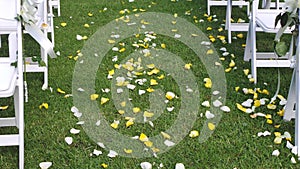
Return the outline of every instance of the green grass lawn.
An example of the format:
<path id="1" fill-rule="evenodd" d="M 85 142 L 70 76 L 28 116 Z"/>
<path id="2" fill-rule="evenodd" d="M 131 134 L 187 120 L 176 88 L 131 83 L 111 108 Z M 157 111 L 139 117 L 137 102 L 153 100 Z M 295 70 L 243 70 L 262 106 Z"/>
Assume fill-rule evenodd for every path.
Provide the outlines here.
<path id="1" fill-rule="evenodd" d="M 38 73 L 26 73 L 29 96 L 29 100 L 25 105 L 25 169 L 39 168 L 39 163 L 49 161 L 53 163 L 51 168 L 66 169 L 104 168 L 101 164 L 108 164 L 107 168 L 118 169 L 141 168 L 140 163 L 146 161 L 152 163 L 154 168 L 158 168 L 162 164 L 167 169 L 175 167 L 176 163 L 183 163 L 187 169 L 214 168 L 262 168 L 299 168 L 298 164 L 292 164 L 290 160 L 294 155 L 287 149 L 285 140 L 280 144 L 274 144 L 274 132 L 278 131 L 282 134 L 287 131 L 294 135 L 294 122 L 285 122 L 276 113 L 283 107 L 278 105 L 275 111 L 262 106 L 255 111 L 272 115 L 273 124 L 268 124 L 266 118 L 262 117 L 252 118 L 236 108 L 236 103 L 240 103 L 254 96 L 243 94 L 242 88 L 256 88 L 267 89 L 270 93 L 269 95 L 259 94 L 259 98 L 271 98 L 276 91 L 277 83 L 277 68 L 258 68 L 258 85 L 252 84 L 242 70 L 250 68 L 250 63 L 243 61 L 243 45 L 247 33 L 243 33 L 244 38 L 233 40 L 232 44 L 223 44 L 216 35 L 226 36 L 226 31 L 217 31 L 224 24 L 225 14 L 225 7 L 212 7 L 212 14 L 218 20 L 212 21 L 207 21 L 205 0 L 179 0 L 174 2 L 170 0 L 136 0 L 130 3 L 126 0 L 89 0 L 83 1 L 75 0 L 71 1 L 61 0 L 61 17 L 55 17 L 55 51 L 61 52 L 58 58 L 49 60 L 49 89 L 42 91 L 43 75 Z M 189 133 L 185 133 L 183 140 L 164 153 L 158 153 L 157 157 L 132 158 L 119 156 L 112 158 L 107 156 L 108 150 L 100 147 L 90 138 L 81 125 L 75 124 L 79 121 L 70 110 L 74 106 L 73 97 L 65 97 L 66 94 L 75 94 L 73 81 L 75 65 L 86 57 L 79 54 L 87 40 L 77 41 L 76 35 L 91 37 L 98 30 L 110 22 L 125 15 L 119 12 L 126 9 L 132 14 L 138 14 L 142 8 L 146 12 L 159 12 L 174 15 L 183 18 L 198 28 L 208 36 L 213 35 L 216 39 L 213 45 L 221 58 L 223 53 L 218 49 L 225 47 L 230 54 L 234 54 L 234 58 L 230 55 L 219 61 L 223 65 L 224 69 L 228 68 L 229 62 L 233 59 L 237 67 L 226 73 L 226 106 L 230 107 L 231 111 L 223 114 L 211 137 L 204 143 L 199 142 L 198 137 L 194 138 L 189 137 Z M 151 87 L 164 93 L 171 91 L 179 95 L 178 99 L 171 100 L 167 105 L 176 107 L 172 112 L 163 111 L 159 117 L 153 121 L 154 127 L 146 123 L 136 123 L 129 127 L 125 127 L 126 120 L 118 112 L 117 106 L 113 104 L 112 92 L 105 93 L 101 89 L 112 88 L 112 80 L 107 80 L 108 72 L 113 69 L 115 63 L 120 64 L 125 63 L 129 55 L 135 51 L 132 43 L 144 39 L 146 35 L 141 31 L 137 33 L 141 36 L 133 36 L 120 41 L 126 45 L 118 44 L 114 45 L 120 48 L 125 47 L 126 51 L 121 53 L 110 50 L 105 56 L 96 72 L 95 89 L 83 89 L 99 94 L 98 102 L 98 108 L 109 124 L 116 120 L 120 121 L 119 127 L 115 131 L 131 137 L 144 133 L 150 138 L 171 127 L 178 117 L 182 99 L 180 88 L 176 83 L 176 79 L 168 76 L 168 72 L 161 70 L 157 76 L 164 75 L 165 79 L 157 80 L 160 84 Z M 184 63 L 193 63 L 190 71 L 194 74 L 199 92 L 199 106 L 203 101 L 210 100 L 212 91 L 204 87 L 203 79 L 209 77 L 207 68 L 192 50 L 178 40 L 162 35 L 158 35 L 148 44 L 157 44 L 157 49 L 163 49 L 160 44 L 165 44 L 168 51 L 180 57 Z M 17 147 L 0 147 L 0 168 L 5 169 L 17 168 Z M 143 110 L 149 109 L 149 101 L 151 97 L 149 93 L 141 96 L 135 91 L 128 92 L 133 104 Z M 281 85 L 280 94 L 287 97 L 292 70 L 287 68 L 281 68 Z M 201 106 L 197 112 L 197 118 L 190 130 L 196 130 L 200 132 L 206 120 L 205 116 L 201 117 L 208 108 Z M 26 56 L 38 54 L 38 46 L 26 36 L 25 50 Z M 0 112 L 5 117 L 13 112 L 13 106 L 12 99 L 0 99 L 0 106 L 10 105 L 8 109 Z M 245 9 L 234 8 L 233 15 L 234 20 L 241 18 L 246 19 Z M 260 41 L 262 48 L 272 41 L 273 36 L 263 36 Z M 271 131 L 272 136 L 258 137 L 257 132 Z M 65 141 L 65 137 L 73 137 L 73 143 L 69 146 Z M 104 154 L 97 156 L 92 154 L 94 149 L 101 150 Z M 100 97 L 111 99 L 107 103 L 100 105 Z M 70 133 L 71 128 L 79 129 L 80 133 L 76 135 Z M 144 75 L 140 78 L 145 78 L 149 87 L 149 80 L 155 77 Z M 281 152 L 278 157 L 272 156 L 272 152 L 277 149 Z M 49 109 L 38 107 L 43 103 L 48 103 Z M 3 133 L 15 130 L 10 128 L 0 130 Z M 112 62 L 112 58 L 117 54 L 118 62 Z M 118 139 L 111 140 L 108 135 L 105 139 L 117 143 Z M 56 92 L 58 87 L 66 93 Z M 137 89 L 147 89 L 137 85 Z M 207 27 L 212 27 L 211 31 L 207 31 Z M 88 94 L 87 103 L 91 103 Z M 152 147 L 148 147 L 149 151 L 154 147 L 155 143 Z M 63 27 L 60 23 L 68 24 Z M 240 87 L 239 92 L 234 89 Z M 88 71 L 85 76 L 90 76 Z M 233 33 L 234 37 L 239 33 Z M 143 69 L 147 72 L 151 69 Z M 214 80 L 212 84 L 218 84 Z M 275 124 L 281 127 L 275 128 Z M 89 24 L 88 28 L 83 25 Z"/>

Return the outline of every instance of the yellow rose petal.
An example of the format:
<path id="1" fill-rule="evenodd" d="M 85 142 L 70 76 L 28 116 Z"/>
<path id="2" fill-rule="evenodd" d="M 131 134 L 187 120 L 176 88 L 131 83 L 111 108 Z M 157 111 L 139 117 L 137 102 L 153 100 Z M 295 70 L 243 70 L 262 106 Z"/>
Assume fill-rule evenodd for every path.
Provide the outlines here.
<path id="1" fill-rule="evenodd" d="M 124 149 L 124 152 L 128 154 L 130 154 L 134 151 L 131 149 Z"/>
<path id="2" fill-rule="evenodd" d="M 0 110 L 5 110 L 10 106 L 0 106 Z"/>
<path id="3" fill-rule="evenodd" d="M 151 86 L 158 85 L 158 83 L 155 79 L 151 79 L 150 82 L 150 84 Z"/>
<path id="4" fill-rule="evenodd" d="M 189 137 L 193 138 L 199 136 L 199 132 L 196 130 L 192 130 L 191 132 L 190 130 Z"/>
<path id="5" fill-rule="evenodd" d="M 111 99 L 102 97 L 101 100 L 100 104 L 102 105 L 106 103 Z"/>
<path id="6" fill-rule="evenodd" d="M 161 44 L 161 48 L 164 49 L 166 48 L 166 44 Z"/>
<path id="7" fill-rule="evenodd" d="M 212 86 L 212 82 L 210 78 L 204 78 L 204 82 L 205 82 L 204 86 L 207 88 L 211 88 Z"/>
<path id="8" fill-rule="evenodd" d="M 113 124 L 112 122 L 110 126 L 115 129 L 118 128 L 119 122 L 120 121 L 114 120 Z"/>
<path id="9" fill-rule="evenodd" d="M 268 104 L 267 107 L 267 108 L 272 110 L 276 109 L 276 105 L 272 104 Z"/>
<path id="10" fill-rule="evenodd" d="M 121 115 L 125 113 L 125 111 L 123 110 L 118 110 L 118 113 L 121 114 Z"/>
<path id="11" fill-rule="evenodd" d="M 89 24 L 84 24 L 85 29 L 86 28 L 89 28 L 90 27 Z"/>
<path id="12" fill-rule="evenodd" d="M 215 125 L 212 123 L 208 123 L 208 128 L 211 130 L 215 130 Z"/>
<path id="13" fill-rule="evenodd" d="M 272 118 L 272 115 L 270 114 L 266 114 L 265 118 L 270 119 Z"/>
<path id="14" fill-rule="evenodd" d="M 104 168 L 108 168 L 108 164 L 104 163 L 103 163 L 100 165 Z"/>
<path id="15" fill-rule="evenodd" d="M 254 102 L 254 106 L 257 107 L 259 107 L 261 104 L 260 100 L 255 100 Z"/>
<path id="16" fill-rule="evenodd" d="M 153 90 L 155 89 L 150 88 L 147 88 L 146 91 L 150 93 L 155 91 Z"/>
<path id="17" fill-rule="evenodd" d="M 63 27 L 67 26 L 67 23 L 63 22 L 59 25 L 61 25 Z"/>
<path id="18" fill-rule="evenodd" d="M 139 140 L 144 142 L 149 140 L 146 134 L 142 133 L 141 133 L 139 137 Z"/>
<path id="19" fill-rule="evenodd" d="M 161 132 L 161 133 L 165 140 L 166 139 L 171 139 L 171 136 L 168 134 L 164 132 Z"/>
<path id="20" fill-rule="evenodd" d="M 185 64 L 184 68 L 187 70 L 191 69 L 192 65 L 192 63 L 188 63 L 186 64 Z"/>
<path id="21" fill-rule="evenodd" d="M 279 132 L 274 132 L 275 137 L 280 137 L 281 135 L 281 133 Z"/>
<path id="22" fill-rule="evenodd" d="M 238 34 L 237 35 L 238 38 L 243 38 L 244 37 L 242 33 Z"/>
<path id="23" fill-rule="evenodd" d="M 155 68 L 155 64 L 150 64 L 146 65 L 148 67 L 146 68 L 153 69 Z"/>
<path id="24" fill-rule="evenodd" d="M 128 127 L 134 124 L 134 123 L 133 119 L 131 119 L 126 122 L 126 127 Z"/>
<path id="25" fill-rule="evenodd" d="M 165 77 L 164 74 L 162 74 L 156 78 L 160 79 L 159 80 L 163 79 Z"/>
<path id="26" fill-rule="evenodd" d="M 152 147 L 153 143 L 154 142 L 149 141 L 145 141 L 144 144 L 148 147 Z"/>
<path id="27" fill-rule="evenodd" d="M 137 113 L 141 111 L 142 110 L 138 107 L 134 107 L 133 110 L 134 113 Z"/>
<path id="28" fill-rule="evenodd" d="M 207 30 L 209 31 L 212 30 L 212 27 L 207 27 L 206 31 Z"/>
<path id="29" fill-rule="evenodd" d="M 114 44 L 115 42 L 115 40 L 108 39 L 108 43 L 110 44 Z"/>
<path id="30" fill-rule="evenodd" d="M 126 102 L 124 101 L 119 104 L 123 107 L 127 106 L 126 105 Z"/>
<path id="31" fill-rule="evenodd" d="M 148 117 L 149 118 L 154 116 L 154 113 L 153 113 L 146 111 L 145 111 L 143 116 L 146 117 Z"/>
<path id="32" fill-rule="evenodd" d="M 282 117 L 283 115 L 284 117 L 284 109 L 282 109 L 278 111 L 277 114 L 278 115 Z"/>
<path id="33" fill-rule="evenodd" d="M 206 54 L 209 55 L 214 53 L 212 49 L 208 49 L 210 50 L 207 50 Z"/>
<path id="34" fill-rule="evenodd" d="M 67 93 L 66 92 L 59 88 L 57 88 L 57 92 L 63 94 Z"/>
<path id="35" fill-rule="evenodd" d="M 267 119 L 267 123 L 269 124 L 273 124 L 273 121 L 271 119 Z"/>
<path id="36" fill-rule="evenodd" d="M 112 71 L 111 69 L 108 73 L 110 76 L 114 75 L 115 72 L 113 68 Z"/>
<path id="37" fill-rule="evenodd" d="M 121 53 L 125 51 L 126 49 L 127 48 L 122 48 L 118 51 Z"/>
<path id="38" fill-rule="evenodd" d="M 42 103 L 39 107 L 39 109 L 46 108 L 44 109 L 48 109 L 49 105 L 48 107 L 48 103 Z"/>
<path id="39" fill-rule="evenodd" d="M 90 97 L 91 100 L 95 100 L 100 97 L 99 96 L 98 94 L 91 94 Z"/>
<path id="40" fill-rule="evenodd" d="M 275 137 L 274 142 L 276 144 L 281 144 L 282 140 L 282 137 Z"/>
<path id="41" fill-rule="evenodd" d="M 231 60 L 229 64 L 229 68 L 230 66 L 231 68 L 235 66 L 236 65 L 234 61 L 235 60 Z"/>
<path id="42" fill-rule="evenodd" d="M 168 91 L 165 96 L 168 100 L 172 100 L 175 96 L 175 93 Z"/>

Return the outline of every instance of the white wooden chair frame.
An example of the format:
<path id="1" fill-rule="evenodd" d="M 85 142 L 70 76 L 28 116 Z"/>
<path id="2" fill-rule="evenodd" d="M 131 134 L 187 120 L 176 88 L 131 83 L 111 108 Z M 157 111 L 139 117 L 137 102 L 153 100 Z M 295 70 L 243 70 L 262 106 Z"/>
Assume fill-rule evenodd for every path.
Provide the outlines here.
<path id="1" fill-rule="evenodd" d="M 228 35 L 227 40 L 228 38 L 228 43 L 232 43 L 232 32 L 247 32 L 249 29 L 249 23 L 231 23 L 232 10 L 232 6 L 235 6 L 233 0 L 229 0 L 227 1 L 226 16 L 226 21 L 225 28 L 227 31 Z M 271 0 L 262 0 L 262 8 L 268 9 L 272 8 L 273 9 L 277 9 L 279 10 L 283 5 L 283 3 L 278 0 L 275 1 L 277 2 L 271 2 Z M 250 12 L 247 12 L 247 13 L 250 18 Z M 248 2 L 248 6 L 250 10 L 250 5 Z M 259 30 L 259 28 L 258 27 L 258 32 Z M 260 30 L 260 31 L 264 31 L 262 30 Z"/>
<path id="2" fill-rule="evenodd" d="M 289 121 L 294 118 L 295 120 L 295 145 L 297 148 L 297 154 L 299 158 L 300 156 L 300 147 L 299 149 L 300 143 L 300 109 L 299 105 L 300 101 L 300 53 L 299 48 L 300 40 L 300 36 L 298 36 L 297 41 L 298 46 L 296 51 L 295 64 L 295 65 L 290 86 L 287 100 L 287 104 L 285 106 L 284 111 L 284 115 L 283 119 L 287 121 Z M 300 26 L 300 24 L 298 29 L 299 31 Z M 300 12 L 298 15 L 299 15 L 300 18 Z"/>
<path id="3" fill-rule="evenodd" d="M 226 6 L 227 4 L 227 0 L 207 0 L 207 14 L 210 15 L 211 13 L 211 7 L 214 6 Z M 247 2 L 243 0 L 233 0 L 231 4 L 233 5 L 231 6 L 238 6 L 240 7 L 247 6 L 247 11 L 249 12 L 250 7 L 248 2 Z"/>
<path id="4" fill-rule="evenodd" d="M 51 35 L 52 42 L 54 45 L 54 32 L 53 19 L 53 15 L 48 13 L 48 5 L 49 5 L 47 0 L 44 0 L 43 2 L 38 5 L 38 16 L 40 17 L 40 21 L 37 24 L 37 26 L 41 28 L 42 27 L 42 23 L 43 24 L 49 25 L 47 29 L 42 29 L 44 36 L 48 38 L 48 34 L 50 31 Z M 32 61 L 31 58 L 32 57 L 26 58 L 26 63 L 28 64 L 25 64 L 26 68 L 24 68 L 24 71 L 29 72 L 39 72 L 43 73 L 44 77 L 43 89 L 48 87 L 48 55 L 46 51 L 41 47 L 40 46 L 40 51 L 41 51 L 40 55 L 46 66 L 41 66 L 37 63 Z"/>
<path id="5" fill-rule="evenodd" d="M 251 73 L 254 79 L 254 83 L 258 82 L 257 81 L 257 67 L 290 67 L 293 65 L 294 61 L 292 57 L 292 50 L 293 52 L 292 44 L 289 51 L 285 56 L 278 58 L 274 51 L 270 52 L 258 52 L 256 46 L 256 32 L 274 33 L 274 35 L 277 33 L 279 28 L 274 29 L 275 21 L 276 16 L 282 11 L 278 9 L 258 9 L 258 0 L 253 0 L 251 10 L 251 15 L 246 42 L 246 46 L 244 54 L 244 60 L 247 61 L 251 60 Z M 290 28 L 284 32 L 287 33 L 291 33 Z"/>
<path id="6" fill-rule="evenodd" d="M 0 118 L 0 127 L 14 126 L 18 127 L 18 134 L 8 134 L 0 135 L 0 146 L 19 146 L 19 169 L 24 169 L 24 101 L 23 72 L 22 67 L 23 69 L 22 36 L 22 30 L 21 23 L 14 19 L 16 14 L 20 12 L 21 2 L 20 0 L 0 0 L 0 19 L 0 34 L 9 34 L 8 38 L 9 50 L 9 57 L 0 57 L 0 72 L 3 74 L 0 74 L 0 98 L 14 97 L 14 104 L 15 116 L 7 118 Z M 3 16 L 1 11 L 8 12 L 12 12 L 5 9 L 14 11 L 13 15 L 7 20 L 2 18 Z M 17 67 L 11 65 L 11 63 L 15 62 L 17 59 Z M 0 166 L 1 169 L 1 163 Z"/>

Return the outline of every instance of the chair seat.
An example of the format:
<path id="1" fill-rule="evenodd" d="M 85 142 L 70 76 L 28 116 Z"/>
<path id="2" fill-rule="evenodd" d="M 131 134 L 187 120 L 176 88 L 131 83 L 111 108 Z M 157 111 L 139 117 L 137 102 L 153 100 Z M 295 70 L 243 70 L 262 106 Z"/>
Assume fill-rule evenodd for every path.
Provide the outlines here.
<path id="1" fill-rule="evenodd" d="M 4 96 L 8 97 L 13 95 L 15 89 L 15 85 L 12 83 L 16 83 L 17 81 L 17 68 L 13 66 L 12 67 L 10 62 L 6 62 L 4 63 L 0 63 L 0 93 L 3 97 Z"/>

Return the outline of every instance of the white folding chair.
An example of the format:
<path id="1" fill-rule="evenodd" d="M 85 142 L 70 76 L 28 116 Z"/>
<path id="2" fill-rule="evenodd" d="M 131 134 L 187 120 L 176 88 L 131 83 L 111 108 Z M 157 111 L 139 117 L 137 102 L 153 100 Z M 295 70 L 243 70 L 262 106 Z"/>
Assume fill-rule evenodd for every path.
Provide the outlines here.
<path id="1" fill-rule="evenodd" d="M 211 7 L 214 6 L 227 6 L 227 0 L 207 0 L 207 14 L 210 15 L 211 11 Z M 244 7 L 242 6 L 247 6 L 247 10 L 249 13 L 250 5 L 249 7 L 249 2 L 247 2 L 244 0 L 230 0 L 228 1 L 232 1 L 232 5 L 235 6 Z"/>
<path id="2" fill-rule="evenodd" d="M 38 21 L 36 24 L 37 27 L 41 29 L 44 34 L 45 37 L 48 38 L 48 33 L 50 32 L 51 34 L 52 44 L 54 44 L 54 34 L 53 21 L 53 17 L 52 15 L 48 13 L 48 2 L 49 1 L 45 0 L 38 4 L 37 5 L 37 12 L 36 16 L 38 20 Z M 37 63 L 32 61 L 31 58 L 32 57 L 26 58 L 26 68 L 23 69 L 27 71 L 25 72 L 42 72 L 44 76 L 44 79 L 43 88 L 47 88 L 48 86 L 48 56 L 46 50 L 41 47 L 40 49 L 41 53 L 40 51 L 41 58 L 45 64 L 45 66 L 41 66 Z M 27 33 L 26 30 L 25 33 Z"/>
<path id="3" fill-rule="evenodd" d="M 57 9 L 58 16 L 61 16 L 60 7 L 60 0 L 49 0 L 48 4 L 49 2 L 50 13 L 54 14 L 53 13 L 53 9 Z"/>
<path id="4" fill-rule="evenodd" d="M 19 168 L 22 169 L 24 168 L 24 104 L 23 81 L 23 66 L 22 39 L 22 32 L 21 23 L 14 19 L 20 11 L 21 4 L 20 0 L 0 0 L 0 34 L 8 34 L 8 43 L 9 51 L 8 56 L 0 57 L 0 98 L 14 97 L 14 109 L 15 113 L 14 117 L 4 118 L 0 118 L 0 127 L 16 126 L 18 129 L 18 134 L 0 134 L 0 146 L 19 146 Z M 12 63 L 17 63 L 17 65 L 12 65 Z M 2 168 L 1 165 L 0 163 L 0 168 Z M 6 155 L 0 153 L 2 155 Z"/>
<path id="5" fill-rule="evenodd" d="M 225 29 L 227 30 L 228 36 L 228 43 L 231 43 L 232 41 L 232 32 L 247 32 L 249 29 L 249 24 L 248 22 L 238 23 L 231 23 L 232 13 L 232 6 L 235 6 L 233 0 L 229 0 L 227 1 L 226 16 L 226 22 Z M 273 1 L 271 0 L 260 0 L 262 1 L 261 3 L 262 9 L 275 9 L 279 10 L 284 4 L 278 0 Z M 251 17 L 251 13 L 247 12 L 249 18 Z M 247 2 L 245 3 L 248 3 L 248 7 L 250 8 L 250 4 Z M 263 31 L 259 27 L 258 30 Z"/>
<path id="6" fill-rule="evenodd" d="M 279 24 L 277 28 L 274 28 L 275 23 L 275 19 L 278 14 L 283 11 L 279 9 L 258 9 L 258 0 L 253 0 L 251 10 L 251 15 L 248 32 L 246 42 L 246 47 L 244 53 L 244 60 L 247 61 L 251 60 L 251 72 L 254 79 L 254 83 L 258 82 L 257 81 L 257 67 L 290 67 L 293 65 L 294 61 L 292 57 L 292 50 L 293 52 L 292 44 L 289 51 L 286 55 L 279 58 L 274 51 L 270 52 L 258 52 L 256 47 L 257 45 L 257 39 L 256 32 L 274 33 L 274 35 L 279 31 Z M 291 33 L 291 29 L 288 28 L 284 33 Z"/>
<path id="7" fill-rule="evenodd" d="M 299 158 L 300 156 L 300 108 L 299 104 L 300 102 L 300 56 L 299 47 L 298 48 L 297 46 L 296 55 L 296 60 L 294 69 L 287 99 L 287 102 L 284 108 L 284 114 L 283 119 L 286 121 L 290 121 L 291 119 L 295 119 L 295 147 L 297 147 L 297 154 Z M 300 37 L 298 34 L 297 44 L 298 47 L 300 42 Z"/>

